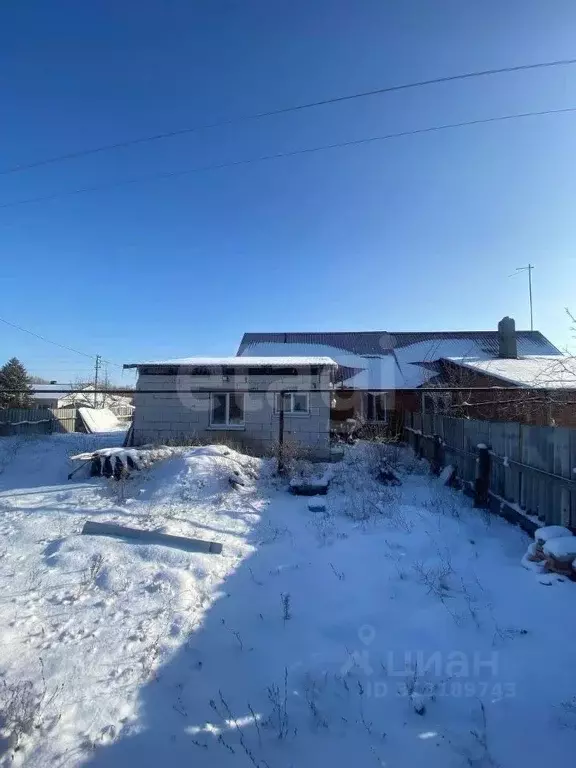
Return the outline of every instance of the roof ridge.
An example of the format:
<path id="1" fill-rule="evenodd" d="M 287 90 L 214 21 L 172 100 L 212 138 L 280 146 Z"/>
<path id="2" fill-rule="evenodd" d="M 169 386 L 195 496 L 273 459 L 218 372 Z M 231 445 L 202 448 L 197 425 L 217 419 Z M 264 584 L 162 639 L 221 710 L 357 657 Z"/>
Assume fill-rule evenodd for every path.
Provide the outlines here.
<path id="1" fill-rule="evenodd" d="M 456 330 L 406 330 L 398 331 L 378 330 L 318 331 L 254 331 L 244 332 L 243 337 L 250 336 L 309 335 L 345 335 L 368 334 L 386 334 L 390 335 L 417 334 L 421 335 L 428 334 L 497 334 L 500 332 L 496 329 Z M 516 329 L 516 333 L 526 333 L 543 335 L 540 330 L 520 329 Z"/>
<path id="2" fill-rule="evenodd" d="M 313 331 L 253 331 L 245 332 L 243 336 L 256 335 L 260 336 L 267 335 L 312 335 L 327 334 L 336 335 L 341 334 L 343 335 L 364 334 L 368 333 L 373 334 L 379 334 L 390 333 L 389 331 L 383 330 L 351 330 L 345 331 L 341 330 L 337 331 L 320 331 L 317 330 Z"/>
<path id="3" fill-rule="evenodd" d="M 416 335 L 435 334 L 492 334 L 497 334 L 500 332 L 496 329 L 490 329 L 488 330 L 446 330 L 424 331 L 420 330 L 414 331 L 391 331 L 388 333 L 397 335 L 404 334 Z M 530 330 L 516 329 L 515 333 L 530 333 L 542 335 L 542 332 L 538 330 Z"/>

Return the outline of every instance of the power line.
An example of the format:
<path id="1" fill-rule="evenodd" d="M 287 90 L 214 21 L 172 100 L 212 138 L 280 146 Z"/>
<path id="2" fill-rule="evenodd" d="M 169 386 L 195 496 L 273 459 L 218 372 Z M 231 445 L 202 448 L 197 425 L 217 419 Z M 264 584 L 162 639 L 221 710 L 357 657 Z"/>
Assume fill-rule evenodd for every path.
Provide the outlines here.
<path id="1" fill-rule="evenodd" d="M 282 152 L 251 158 L 217 164 L 213 164 L 176 171 L 151 174 L 115 182 L 84 187 L 69 191 L 31 198 L 0 204 L 0 210 L 35 203 L 49 201 L 96 191 L 106 190 L 139 183 L 174 178 L 197 173 L 219 170 L 323 151 L 351 147 L 393 139 L 465 127 L 547 115 L 564 114 L 576 112 L 576 107 L 563 108 L 512 114 L 447 124 L 416 129 L 336 143 L 315 146 L 297 150 Z"/>
<path id="2" fill-rule="evenodd" d="M 209 130 L 242 122 L 265 118 L 348 101 L 405 90 L 458 81 L 515 72 L 572 65 L 576 64 L 576 59 L 565 59 L 470 72 L 395 85 L 287 107 L 245 115 L 238 116 L 219 121 L 151 135 L 146 137 L 136 138 L 60 155 L 25 164 L 21 164 L 0 170 L 0 175 L 5 175 L 117 149 L 176 137 L 204 130 Z"/>
<path id="3" fill-rule="evenodd" d="M 91 355 L 68 346 L 51 340 L 39 334 L 22 327 L 5 319 L 0 318 L 0 322 L 1 322 L 11 327 L 28 334 L 47 343 L 54 345 L 80 355 L 94 360 L 100 356 Z M 123 367 L 116 363 L 105 361 L 112 365 Z"/>
<path id="4" fill-rule="evenodd" d="M 521 392 L 527 395 L 533 392 L 551 392 L 550 386 L 527 386 L 502 384 L 495 386 L 458 386 L 410 387 L 400 387 L 392 389 L 375 388 L 365 389 L 299 389 L 298 392 L 307 392 L 317 394 L 328 394 L 332 395 L 344 392 L 362 392 L 392 394 L 407 392 L 422 394 L 426 395 L 444 392 L 487 392 L 501 394 L 515 392 Z M 285 390 L 264 389 L 220 388 L 216 389 L 208 387 L 202 389 L 185 391 L 177 389 L 151 389 L 141 390 L 130 388 L 109 387 L 95 390 L 99 393 L 114 394 L 120 395 L 141 392 L 147 395 L 161 394 L 165 395 L 170 394 L 191 397 L 198 395 L 216 392 L 220 394 L 225 393 L 266 394 L 271 396 Z M 4 389 L 2 393 L 11 394 L 24 394 L 29 391 L 25 389 Z M 69 388 L 65 391 L 70 394 L 87 391 L 85 386 Z M 53 389 L 37 389 L 35 394 L 48 394 L 54 391 Z M 558 392 L 566 391 L 573 392 L 573 388 L 568 387 Z M 513 401 L 495 401 L 509 403 Z M 468 403 L 473 406 L 478 403 Z M 94 391 L 91 385 L 90 392 Z M 488 401 L 491 405 L 494 401 Z"/>

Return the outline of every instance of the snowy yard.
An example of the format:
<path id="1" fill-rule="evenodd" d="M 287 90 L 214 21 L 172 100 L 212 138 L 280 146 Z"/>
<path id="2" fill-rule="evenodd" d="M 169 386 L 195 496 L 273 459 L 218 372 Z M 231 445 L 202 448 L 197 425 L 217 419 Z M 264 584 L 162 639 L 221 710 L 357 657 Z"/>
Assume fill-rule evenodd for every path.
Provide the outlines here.
<path id="1" fill-rule="evenodd" d="M 517 528 L 471 508 L 471 501 L 429 477 L 425 466 L 401 454 L 399 487 L 385 487 L 375 479 L 369 447 L 350 448 L 333 480 L 322 511 L 309 511 L 309 498 L 290 495 L 269 464 L 220 447 L 179 449 L 122 485 L 102 478 L 67 481 L 70 454 L 113 444 L 110 436 L 61 435 L 38 439 L 2 438 L 0 453 L 0 763 L 30 766 L 168 766 L 293 768 L 366 766 L 447 768 L 465 766 L 509 768 L 573 764 L 576 754 L 576 584 L 553 576 L 547 584 L 520 564 L 530 539 Z M 87 518 L 223 542 L 223 555 L 193 554 L 173 548 L 78 534 Z M 246 484 L 234 490 L 227 478 L 236 469 Z"/>

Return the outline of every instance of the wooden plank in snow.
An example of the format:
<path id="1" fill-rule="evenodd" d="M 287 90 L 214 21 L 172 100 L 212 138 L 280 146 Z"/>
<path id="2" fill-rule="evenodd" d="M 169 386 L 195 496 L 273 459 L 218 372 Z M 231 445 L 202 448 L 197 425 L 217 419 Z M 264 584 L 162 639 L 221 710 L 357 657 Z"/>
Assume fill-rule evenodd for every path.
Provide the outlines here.
<path id="1" fill-rule="evenodd" d="M 298 482 L 292 481 L 289 488 L 290 492 L 296 495 L 312 496 L 315 495 L 326 495 L 328 488 L 328 482 L 311 481 L 307 482 L 306 481 Z"/>
<path id="2" fill-rule="evenodd" d="M 221 554 L 223 544 L 216 542 L 165 534 L 159 532 L 136 529 L 109 523 L 101 523 L 93 521 L 86 521 L 81 534 L 88 535 L 100 535 L 125 538 L 136 539 L 144 543 L 168 546 L 191 552 L 202 552 L 214 554 Z"/>

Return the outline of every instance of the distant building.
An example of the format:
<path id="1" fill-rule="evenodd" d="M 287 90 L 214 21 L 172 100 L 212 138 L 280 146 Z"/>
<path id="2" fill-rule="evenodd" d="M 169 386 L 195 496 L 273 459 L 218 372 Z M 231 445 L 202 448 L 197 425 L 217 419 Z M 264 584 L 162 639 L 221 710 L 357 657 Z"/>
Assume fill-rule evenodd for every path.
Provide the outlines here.
<path id="1" fill-rule="evenodd" d="M 109 408 L 114 411 L 126 411 L 117 415 L 128 417 L 133 409 L 132 400 L 130 396 L 112 394 L 99 392 L 95 396 L 93 385 L 77 385 L 70 383 L 63 383 L 51 382 L 47 384 L 32 384 L 32 401 L 35 407 L 44 407 L 53 409 L 64 408 L 84 407 Z"/>

